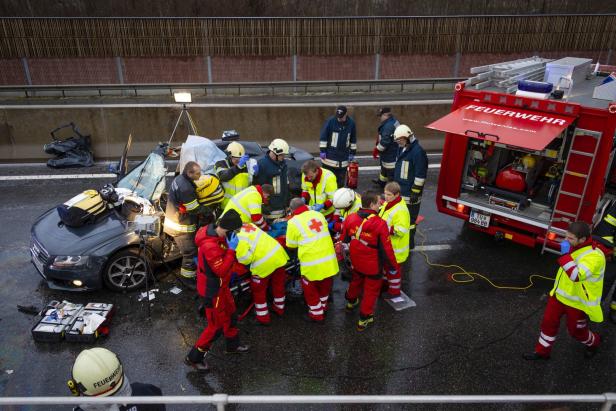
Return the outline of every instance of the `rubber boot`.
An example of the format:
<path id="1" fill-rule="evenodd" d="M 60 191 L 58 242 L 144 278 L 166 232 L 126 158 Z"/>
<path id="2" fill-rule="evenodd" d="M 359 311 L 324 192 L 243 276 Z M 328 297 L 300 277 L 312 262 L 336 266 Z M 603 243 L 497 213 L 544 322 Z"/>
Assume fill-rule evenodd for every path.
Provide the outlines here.
<path id="1" fill-rule="evenodd" d="M 240 343 L 239 336 L 226 340 L 226 345 L 225 354 L 243 354 L 248 352 L 249 350 L 249 346 L 247 345 L 241 345 Z"/>
<path id="2" fill-rule="evenodd" d="M 185 364 L 190 366 L 200 372 L 205 372 L 209 371 L 209 366 L 205 360 L 205 355 L 206 357 L 207 350 L 202 350 L 196 347 L 192 347 L 191 351 L 187 355 L 184 360 Z"/>
<path id="3" fill-rule="evenodd" d="M 357 325 L 357 331 L 364 331 L 370 324 L 374 322 L 374 318 L 372 314 L 367 316 L 360 315 L 360 318 Z"/>

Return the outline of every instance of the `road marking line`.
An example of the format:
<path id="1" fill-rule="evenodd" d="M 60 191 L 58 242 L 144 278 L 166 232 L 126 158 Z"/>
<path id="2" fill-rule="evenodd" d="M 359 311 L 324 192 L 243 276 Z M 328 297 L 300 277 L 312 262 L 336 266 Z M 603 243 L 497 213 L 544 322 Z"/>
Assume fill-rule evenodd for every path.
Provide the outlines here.
<path id="1" fill-rule="evenodd" d="M 381 169 L 381 167 L 379 166 L 360 166 L 359 169 L 361 171 L 377 171 Z M 429 164 L 428 167 L 430 169 L 434 169 L 439 168 L 442 166 L 439 164 Z"/>
<path id="2" fill-rule="evenodd" d="M 77 109 L 102 108 L 181 108 L 181 104 L 173 103 L 153 103 L 149 104 L 129 103 L 123 104 L 111 103 L 109 104 L 50 104 L 14 105 L 6 104 L 0 105 L 0 109 L 47 109 L 54 108 Z M 332 102 L 296 103 L 290 102 L 268 103 L 194 103 L 187 105 L 190 108 L 240 108 L 245 107 L 249 108 L 253 107 L 257 108 L 262 107 L 333 107 L 337 105 L 333 100 Z M 376 100 L 368 101 L 356 101 L 344 103 L 338 103 L 348 106 L 393 106 L 404 105 L 408 106 L 421 105 L 451 105 L 454 99 L 432 99 L 430 100 L 420 100 L 380 101 Z M 81 98 L 79 97 L 70 97 L 73 98 Z"/>
<path id="3" fill-rule="evenodd" d="M 417 251 L 433 251 L 448 250 L 452 249 L 452 246 L 448 244 L 442 244 L 438 245 L 429 245 L 417 246 L 410 252 Z"/>

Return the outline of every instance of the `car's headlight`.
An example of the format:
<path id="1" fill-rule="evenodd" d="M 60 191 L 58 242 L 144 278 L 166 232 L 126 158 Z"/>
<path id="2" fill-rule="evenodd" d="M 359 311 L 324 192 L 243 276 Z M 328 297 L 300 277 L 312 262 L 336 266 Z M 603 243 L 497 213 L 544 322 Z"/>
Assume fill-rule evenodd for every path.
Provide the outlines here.
<path id="1" fill-rule="evenodd" d="M 51 268 L 69 268 L 82 266 L 86 264 L 88 260 L 88 256 L 56 256 L 53 263 Z"/>

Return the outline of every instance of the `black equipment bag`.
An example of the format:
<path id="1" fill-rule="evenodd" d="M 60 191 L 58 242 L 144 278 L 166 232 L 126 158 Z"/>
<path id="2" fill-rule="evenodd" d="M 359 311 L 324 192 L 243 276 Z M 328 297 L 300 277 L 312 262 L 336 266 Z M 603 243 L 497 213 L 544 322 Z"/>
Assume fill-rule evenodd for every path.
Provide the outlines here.
<path id="1" fill-rule="evenodd" d="M 57 206 L 57 211 L 61 220 L 66 226 L 75 228 L 88 224 L 93 223 L 99 215 L 103 214 L 107 208 L 107 204 L 97 190 L 87 190 L 74 197 L 62 205 Z"/>

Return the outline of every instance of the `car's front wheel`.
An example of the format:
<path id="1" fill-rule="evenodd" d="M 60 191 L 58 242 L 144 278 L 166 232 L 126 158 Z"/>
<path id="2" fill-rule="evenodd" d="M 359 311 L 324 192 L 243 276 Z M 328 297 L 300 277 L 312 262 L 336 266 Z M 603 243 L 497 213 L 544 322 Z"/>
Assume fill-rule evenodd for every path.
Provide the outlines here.
<path id="1" fill-rule="evenodd" d="M 111 256 L 107 264 L 103 273 L 103 279 L 107 287 L 114 291 L 132 291 L 144 286 L 146 278 L 146 271 L 145 256 L 139 254 L 138 249 L 127 249 L 118 252 Z"/>

